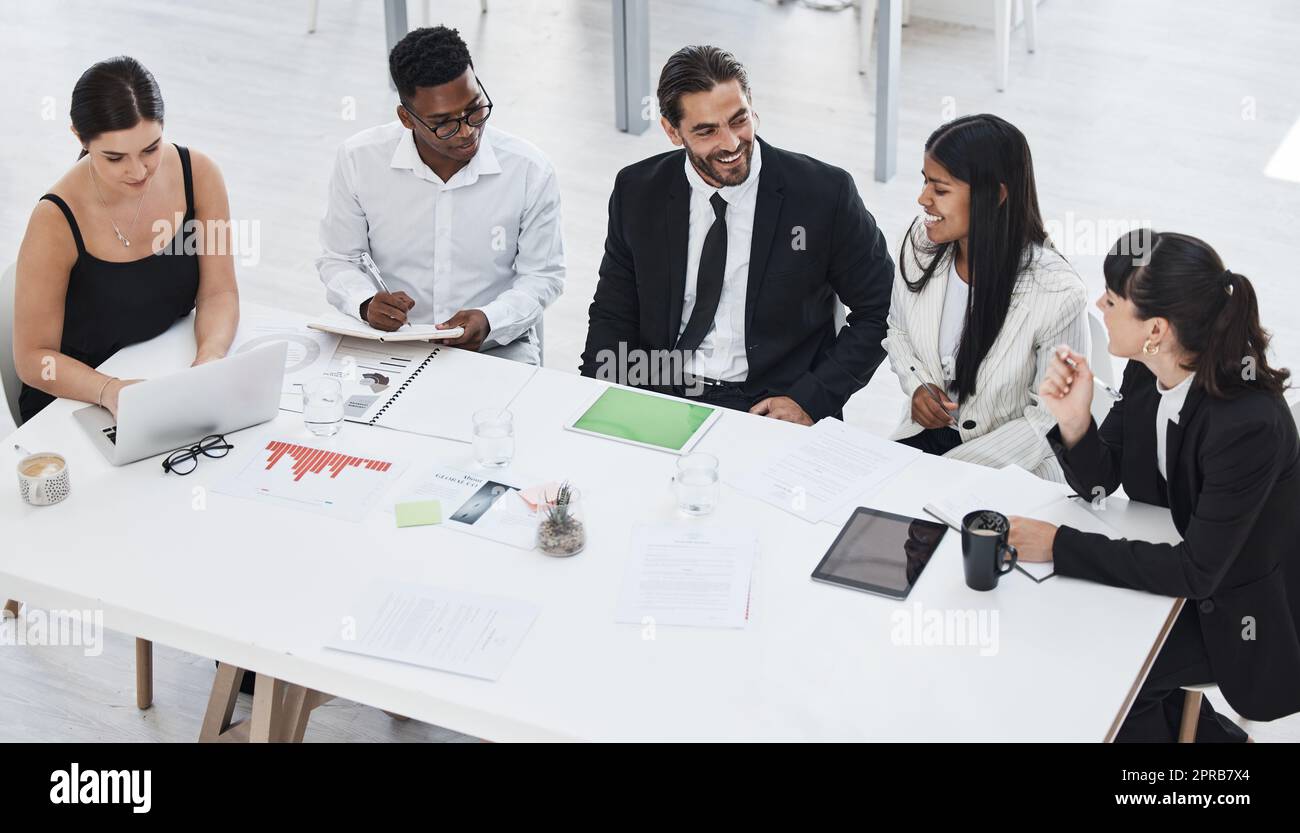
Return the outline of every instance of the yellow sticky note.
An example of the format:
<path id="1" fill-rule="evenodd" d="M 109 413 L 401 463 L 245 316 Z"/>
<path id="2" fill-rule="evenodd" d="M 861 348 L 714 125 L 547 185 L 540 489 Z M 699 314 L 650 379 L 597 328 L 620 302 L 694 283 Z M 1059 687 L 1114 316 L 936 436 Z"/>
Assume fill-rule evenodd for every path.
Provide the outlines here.
<path id="1" fill-rule="evenodd" d="M 396 524 L 398 528 L 417 526 L 439 524 L 442 519 L 440 501 L 434 499 L 399 503 L 395 505 Z"/>

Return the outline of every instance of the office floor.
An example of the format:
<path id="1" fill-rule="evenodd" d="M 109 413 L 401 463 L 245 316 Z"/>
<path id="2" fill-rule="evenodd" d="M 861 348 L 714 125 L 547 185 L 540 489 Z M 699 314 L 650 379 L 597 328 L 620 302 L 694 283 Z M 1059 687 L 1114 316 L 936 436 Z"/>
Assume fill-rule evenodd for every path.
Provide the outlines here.
<path id="1" fill-rule="evenodd" d="M 1033 147 L 1042 208 L 1058 244 L 1094 290 L 1100 292 L 1100 258 L 1122 226 L 1138 223 L 1200 235 L 1217 247 L 1230 267 L 1255 281 L 1277 361 L 1300 371 L 1300 286 L 1294 280 L 1294 222 L 1300 215 L 1300 183 L 1265 174 L 1271 159 L 1300 170 L 1299 6 L 1277 0 L 1246 5 L 1197 0 L 1049 0 L 1039 9 L 1039 51 L 1026 55 L 1021 31 L 1013 34 L 1009 89 L 994 91 L 992 32 L 917 18 L 903 31 L 898 177 L 884 185 L 872 181 L 873 85 L 856 72 L 857 28 L 853 12 L 829 13 L 753 0 L 655 0 L 650 9 L 652 74 L 671 51 L 688 42 L 712 42 L 732 49 L 748 66 L 764 138 L 843 166 L 854 174 L 865 201 L 895 246 L 915 214 L 922 141 L 940 122 L 962 113 L 994 111 L 1021 127 Z M 387 86 L 381 6 L 370 0 L 323 0 L 317 32 L 306 34 L 307 2 L 271 4 L 237 0 L 202 7 L 159 0 L 14 4 L 6 7 L 0 37 L 3 110 L 8 116 L 0 159 L 0 267 L 13 261 L 33 202 L 76 158 L 78 146 L 67 130 L 67 98 L 78 74 L 96 60 L 125 52 L 141 59 L 158 77 L 167 105 L 167 137 L 212 155 L 224 169 L 235 221 L 256 222 L 261 245 L 254 263 L 239 267 L 242 294 L 248 300 L 311 313 L 325 304 L 312 264 L 328 175 L 337 144 L 351 133 L 393 117 L 394 96 Z M 569 279 L 566 294 L 547 312 L 547 365 L 576 369 L 602 245 L 607 195 L 619 167 L 670 147 L 657 126 L 636 138 L 614 131 L 609 6 L 604 0 L 493 0 L 486 16 L 472 0 L 442 0 L 435 21 L 459 27 L 497 104 L 493 123 L 536 142 L 557 166 L 563 195 Z M 156 706 L 143 714 L 134 707 L 131 639 L 113 634 L 100 658 L 84 658 L 78 649 L 0 649 L 0 739 L 190 740 L 196 736 L 212 673 L 212 662 L 158 645 L 155 658 Z M 398 723 L 376 710 L 336 701 L 315 713 L 307 740 L 466 740 L 465 736 L 414 722 Z M 846 419 L 882 435 L 892 429 L 905 402 L 892 374 L 884 367 L 846 410 Z M 1248 728 L 1258 740 L 1300 740 L 1300 716 Z M 9 433 L 8 415 L 0 413 L 0 435 Z M 419 25 L 419 3 L 411 3 L 412 25 Z M 1289 154 L 1279 154 L 1290 130 Z"/>

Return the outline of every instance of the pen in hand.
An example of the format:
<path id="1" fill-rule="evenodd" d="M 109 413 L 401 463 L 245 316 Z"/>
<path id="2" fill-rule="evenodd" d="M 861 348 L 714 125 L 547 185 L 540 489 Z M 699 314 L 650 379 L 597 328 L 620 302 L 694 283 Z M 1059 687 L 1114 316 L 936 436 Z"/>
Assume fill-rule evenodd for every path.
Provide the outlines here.
<path id="1" fill-rule="evenodd" d="M 357 260 L 362 269 L 377 287 L 379 291 L 389 295 L 393 294 L 384 280 L 377 266 L 369 252 L 362 251 Z M 399 327 L 409 325 L 409 320 L 402 323 Z"/>
<path id="2" fill-rule="evenodd" d="M 1096 386 L 1099 387 L 1114 400 L 1119 401 L 1123 399 L 1122 393 L 1116 389 L 1104 383 L 1099 379 L 1094 374 L 1092 378 Z M 1057 353 L 1058 357 L 1062 359 L 1072 370 L 1078 370 L 1078 364 L 1070 356 L 1066 348 L 1060 348 Z"/>
<path id="3" fill-rule="evenodd" d="M 956 420 L 951 415 L 951 413 L 944 404 L 943 401 L 935 391 L 935 386 L 923 381 L 922 385 L 930 396 L 940 408 L 948 417 L 948 427 L 957 428 Z"/>

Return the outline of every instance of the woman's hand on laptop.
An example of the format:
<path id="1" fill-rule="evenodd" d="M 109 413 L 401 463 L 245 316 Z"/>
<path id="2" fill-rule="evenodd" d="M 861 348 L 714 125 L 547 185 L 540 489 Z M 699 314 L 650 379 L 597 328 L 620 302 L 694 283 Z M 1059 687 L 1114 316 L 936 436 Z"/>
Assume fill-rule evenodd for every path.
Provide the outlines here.
<path id="1" fill-rule="evenodd" d="M 123 380 L 115 378 L 108 382 L 103 392 L 101 402 L 102 406 L 108 409 L 116 420 L 118 406 L 118 397 L 121 389 L 129 385 L 138 383 L 144 381 L 143 379 L 133 379 Z"/>

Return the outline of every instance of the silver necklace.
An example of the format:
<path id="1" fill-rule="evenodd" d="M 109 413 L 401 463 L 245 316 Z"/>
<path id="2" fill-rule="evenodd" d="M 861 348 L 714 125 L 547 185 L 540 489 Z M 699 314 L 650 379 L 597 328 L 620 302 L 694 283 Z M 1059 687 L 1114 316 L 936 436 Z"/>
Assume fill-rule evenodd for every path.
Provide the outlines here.
<path id="1" fill-rule="evenodd" d="M 124 247 L 130 248 L 131 243 L 128 237 L 122 232 L 111 213 L 94 176 L 92 165 L 88 165 L 88 171 L 92 184 L 103 207 L 110 220 L 115 234 Z M 134 232 L 143 203 L 147 197 L 150 188 L 155 177 L 151 176 L 144 193 L 141 197 L 131 224 L 128 228 L 128 231 Z"/>

